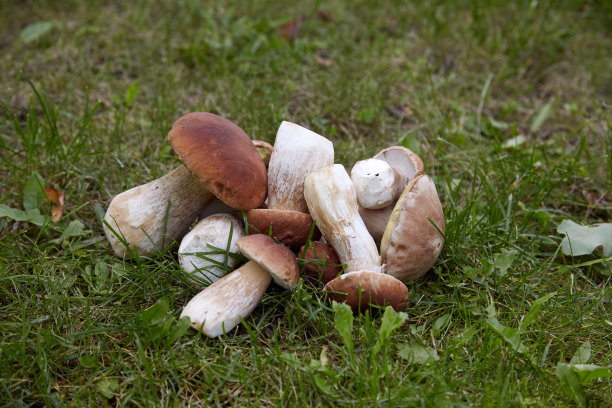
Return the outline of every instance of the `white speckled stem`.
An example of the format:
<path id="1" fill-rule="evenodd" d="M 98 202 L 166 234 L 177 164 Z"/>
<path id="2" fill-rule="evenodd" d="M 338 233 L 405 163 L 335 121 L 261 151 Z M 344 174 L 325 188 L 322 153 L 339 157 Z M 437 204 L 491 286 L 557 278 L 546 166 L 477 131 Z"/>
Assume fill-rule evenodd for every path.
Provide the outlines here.
<path id="1" fill-rule="evenodd" d="M 105 216 L 105 220 L 117 234 L 123 237 L 134 251 L 141 255 L 149 255 L 166 248 L 174 242 L 181 240 L 187 230 L 204 208 L 214 197 L 205 186 L 182 165 L 166 175 L 149 183 L 135 187 L 116 196 L 111 202 Z M 130 256 L 130 253 L 125 246 L 105 224 L 104 229 L 108 240 L 117 256 L 122 257 Z M 171 203 L 167 219 L 166 214 L 169 202 Z"/>
<path id="2" fill-rule="evenodd" d="M 291 122 L 283 121 L 278 130 L 268 168 L 268 208 L 272 209 L 297 211 L 307 213 L 308 209 L 304 196 L 304 181 L 306 176 L 322 167 L 334 164 L 334 151 L 332 142 L 324 137 L 318 134 Z"/>
<path id="3" fill-rule="evenodd" d="M 228 332 L 237 326 L 242 318 L 246 318 L 260 302 L 271 280 L 271 275 L 254 261 L 249 261 L 238 269 L 218 280 L 191 299 L 181 313 L 181 317 L 187 316 L 191 319 L 192 327 L 210 337 L 216 337 Z"/>
<path id="4" fill-rule="evenodd" d="M 323 168 L 306 177 L 304 188 L 305 198 L 312 216 L 325 239 L 330 243 L 338 255 L 341 262 L 348 265 L 345 272 L 360 270 L 366 270 L 381 272 L 381 260 L 375 243 L 368 231 L 359 214 L 355 191 L 351 179 L 342 165 L 335 164 Z"/>

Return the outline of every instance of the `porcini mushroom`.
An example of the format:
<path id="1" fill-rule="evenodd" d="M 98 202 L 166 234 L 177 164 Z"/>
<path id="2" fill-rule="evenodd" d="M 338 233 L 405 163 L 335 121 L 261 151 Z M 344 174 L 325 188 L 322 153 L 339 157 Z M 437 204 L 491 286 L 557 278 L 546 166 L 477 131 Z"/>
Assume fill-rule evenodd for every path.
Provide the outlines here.
<path id="1" fill-rule="evenodd" d="M 402 146 L 393 146 L 382 150 L 374 156 L 374 159 L 381 160 L 387 162 L 394 172 L 403 177 L 403 184 L 400 185 L 400 194 L 408 183 L 417 175 L 424 173 L 424 166 L 422 160 L 412 151 Z M 371 209 L 360 206 L 359 212 L 370 233 L 376 242 L 380 242 L 390 218 L 391 214 L 399 196 L 396 193 L 394 200 L 386 206 L 378 209 Z"/>
<path id="2" fill-rule="evenodd" d="M 297 284 L 299 277 L 299 269 L 296 257 L 289 249 L 277 243 L 271 238 L 261 233 L 240 238 L 236 243 L 240 250 L 250 261 L 229 274 L 218 280 L 191 299 L 182 311 L 181 316 L 189 316 L 192 327 L 210 337 L 216 337 L 228 332 L 237 326 L 242 318 L 246 318 L 260 302 L 268 286 L 272 279 L 283 287 L 289 289 Z"/>
<path id="3" fill-rule="evenodd" d="M 271 227 L 273 237 L 277 238 L 282 243 L 293 248 L 298 248 L 306 242 L 312 223 L 312 219 L 308 212 L 308 207 L 304 198 L 304 180 L 306 176 L 322 167 L 332 164 L 334 159 L 333 142 L 318 134 L 291 122 L 283 121 L 278 130 L 268 168 L 268 196 L 266 209 L 254 209 L 247 212 L 248 224 L 261 233 L 267 233 Z M 314 239 L 319 238 L 315 235 Z"/>
<path id="4" fill-rule="evenodd" d="M 444 239 L 442 235 L 445 231 L 445 225 L 442 207 L 435 185 L 428 175 L 419 175 L 410 182 L 395 205 L 381 241 L 381 253 L 386 266 L 386 273 L 404 282 L 417 279 L 423 275 L 434 265 L 442 250 Z"/>
<path id="5" fill-rule="evenodd" d="M 356 162 L 351 171 L 351 179 L 355 187 L 358 204 L 363 208 L 372 209 L 376 209 L 383 208 L 396 201 L 405 186 L 405 177 L 397 171 L 392 168 L 386 161 L 377 159 L 367 159 Z"/>
<path id="6" fill-rule="evenodd" d="M 307 247 L 305 245 L 301 247 L 298 253 L 304 262 L 304 268 L 303 272 L 306 276 L 315 280 L 319 280 L 325 284 L 337 277 L 343 270 L 343 266 L 338 256 L 331 245 L 318 241 L 311 241 Z"/>
<path id="7" fill-rule="evenodd" d="M 116 255 L 122 257 L 129 256 L 133 251 L 141 255 L 147 255 L 162 250 L 183 237 L 189 227 L 215 195 L 232 208 L 246 210 L 260 206 L 265 201 L 267 186 L 267 175 L 266 168 L 254 145 L 242 129 L 229 120 L 210 113 L 194 112 L 179 118 L 173 125 L 168 137 L 176 154 L 184 164 L 160 179 L 117 195 L 111 202 L 105 216 L 105 233 Z M 125 242 L 132 250 L 126 248 Z"/>
<path id="8" fill-rule="evenodd" d="M 355 191 L 351 179 L 342 165 L 336 164 L 321 169 L 306 177 L 304 193 L 311 213 L 326 240 L 331 244 L 342 263 L 346 265 L 346 272 L 326 284 L 325 289 L 331 297 L 346 302 L 356 311 L 368 305 L 382 306 L 389 303 L 395 310 L 401 310 L 407 302 L 408 290 L 404 284 L 391 276 L 382 273 L 381 260 L 375 243 L 359 215 Z"/>
<path id="9" fill-rule="evenodd" d="M 238 258 L 229 256 L 225 253 L 220 253 L 219 249 L 235 253 L 239 250 L 235 242 L 244 235 L 242 224 L 239 219 L 229 214 L 222 213 L 211 215 L 203 219 L 190 231 L 183 238 L 178 250 L 178 258 L 180 266 L 189 276 L 197 286 L 208 285 L 223 276 L 227 272 L 221 267 L 224 263 L 228 267 L 233 268 L 240 262 Z"/>

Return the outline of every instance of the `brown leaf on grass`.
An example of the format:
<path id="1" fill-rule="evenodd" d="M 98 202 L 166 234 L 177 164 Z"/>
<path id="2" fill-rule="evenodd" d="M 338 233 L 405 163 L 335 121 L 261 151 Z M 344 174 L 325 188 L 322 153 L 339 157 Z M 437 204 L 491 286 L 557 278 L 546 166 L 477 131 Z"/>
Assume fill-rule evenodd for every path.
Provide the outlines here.
<path id="1" fill-rule="evenodd" d="M 315 58 L 317 63 L 327 67 L 332 66 L 334 63 L 335 62 L 331 59 L 324 57 L 320 55 L 316 55 Z"/>
<path id="2" fill-rule="evenodd" d="M 332 23 L 336 23 L 336 20 L 333 14 L 329 11 L 322 10 L 318 10 L 316 14 L 317 18 L 323 21 L 329 22 Z"/>
<path id="3" fill-rule="evenodd" d="M 45 188 L 46 197 L 52 202 L 56 205 L 52 207 L 51 212 L 52 217 L 51 220 L 55 223 L 59 221 L 61 217 L 63 212 L 64 198 L 64 192 L 55 189 L 51 187 Z"/>
<path id="4" fill-rule="evenodd" d="M 404 104 L 397 106 L 393 106 L 389 105 L 385 107 L 388 112 L 395 116 L 403 118 L 415 116 L 413 112 L 408 104 Z"/>
<path id="5" fill-rule="evenodd" d="M 306 15 L 301 15 L 297 18 L 289 21 L 281 25 L 277 29 L 277 34 L 281 37 L 288 41 L 293 41 L 299 36 L 302 24 L 306 19 Z"/>

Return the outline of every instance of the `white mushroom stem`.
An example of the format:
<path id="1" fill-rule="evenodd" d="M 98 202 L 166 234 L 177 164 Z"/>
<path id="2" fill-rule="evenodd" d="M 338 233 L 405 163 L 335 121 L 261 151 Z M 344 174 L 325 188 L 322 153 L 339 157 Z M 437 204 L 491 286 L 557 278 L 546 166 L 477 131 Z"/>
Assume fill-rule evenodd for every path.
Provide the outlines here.
<path id="1" fill-rule="evenodd" d="M 214 197 L 205 186 L 182 165 L 166 175 L 149 183 L 135 187 L 116 196 L 111 202 L 104 218 L 112 231 L 104 224 L 105 233 L 116 255 L 120 257 L 131 256 L 130 252 L 117 236 L 122 237 L 132 249 L 140 255 L 146 255 L 163 250 L 176 241 L 180 241 L 190 226 L 205 207 Z"/>
<path id="2" fill-rule="evenodd" d="M 181 314 L 181 318 L 189 315 L 192 327 L 210 337 L 216 337 L 228 332 L 237 326 L 242 318 L 246 318 L 260 302 L 266 290 L 272 279 L 271 274 L 253 261 L 249 261 L 241 267 L 213 283 L 198 294 L 188 302 Z"/>
<path id="3" fill-rule="evenodd" d="M 356 162 L 351 171 L 351 178 L 355 188 L 358 203 L 361 207 L 371 209 L 378 209 L 383 208 L 396 201 L 402 192 L 407 180 L 398 172 L 393 169 L 386 161 L 377 159 L 367 159 Z"/>
<path id="4" fill-rule="evenodd" d="M 242 224 L 237 218 L 229 214 L 215 214 L 203 219 L 182 239 L 178 252 L 178 258 L 181 268 L 194 280 L 197 287 L 199 282 L 210 284 L 226 274 L 226 270 L 220 266 L 224 264 L 232 269 L 239 263 L 239 259 L 229 256 L 224 252 L 220 253 L 216 248 L 234 253 L 239 252 L 235 242 L 244 235 Z"/>
<path id="5" fill-rule="evenodd" d="M 322 167 L 333 164 L 334 158 L 333 142 L 318 134 L 291 122 L 283 121 L 278 130 L 268 168 L 268 208 L 282 210 L 290 210 L 306 213 L 308 208 L 304 199 L 304 180 L 306 176 Z"/>
<path id="6" fill-rule="evenodd" d="M 368 231 L 359 214 L 355 190 L 348 174 L 342 165 L 335 164 L 323 168 L 306 177 L 304 188 L 305 198 L 312 216 L 325 239 L 332 245 L 342 263 L 347 265 L 346 272 L 362 270 L 381 272 L 381 260 L 375 243 Z"/>

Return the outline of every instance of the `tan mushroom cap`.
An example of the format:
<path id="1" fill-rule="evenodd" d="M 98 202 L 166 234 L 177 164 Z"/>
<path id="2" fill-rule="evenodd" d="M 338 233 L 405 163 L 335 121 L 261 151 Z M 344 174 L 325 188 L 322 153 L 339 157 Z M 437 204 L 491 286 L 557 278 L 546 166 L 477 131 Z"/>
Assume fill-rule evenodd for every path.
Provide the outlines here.
<path id="1" fill-rule="evenodd" d="M 249 229 L 254 229 L 256 233 L 268 234 L 271 228 L 271 236 L 277 239 L 283 244 L 291 248 L 298 248 L 306 243 L 313 223 L 313 220 L 310 214 L 296 211 L 271 209 L 253 209 L 246 212 Z M 315 228 L 313 232 L 312 240 L 316 240 L 320 238 L 321 234 L 319 230 Z"/>
<path id="2" fill-rule="evenodd" d="M 295 287 L 299 280 L 299 266 L 295 254 L 288 248 L 275 242 L 271 237 L 263 234 L 254 234 L 237 239 L 236 244 L 242 254 L 251 260 L 255 262 L 269 273 L 276 284 L 286 289 L 291 289 Z"/>
<path id="3" fill-rule="evenodd" d="M 303 245 L 300 249 L 298 253 L 303 260 L 307 261 L 304 265 L 304 275 L 316 279 L 320 279 L 323 284 L 326 284 L 337 277 L 343 271 L 343 266 L 340 261 L 338 256 L 331 245 L 318 241 L 311 241 L 307 249 Z M 318 261 L 320 262 L 310 262 L 308 261 Z"/>
<path id="4" fill-rule="evenodd" d="M 444 215 L 435 185 L 428 175 L 420 175 L 411 181 L 403 192 L 393 210 L 381 242 L 381 254 L 386 265 L 386 273 L 404 282 L 417 279 L 424 275 L 435 263 L 442 250 L 444 239 L 438 230 L 445 233 Z"/>
<path id="5" fill-rule="evenodd" d="M 184 165 L 203 182 L 212 193 L 231 207 L 242 210 L 246 210 L 259 207 L 265 201 L 267 190 L 267 172 L 266 167 L 255 146 L 243 130 L 231 121 L 215 114 L 204 112 L 192 112 L 175 121 L 168 135 L 169 140 L 175 152 Z"/>
<path id="6" fill-rule="evenodd" d="M 409 291 L 407 287 L 400 281 L 392 276 L 382 273 L 364 270 L 346 273 L 339 276 L 327 284 L 324 289 L 329 297 L 333 300 L 346 303 L 355 311 L 363 310 L 373 306 L 384 306 L 389 305 L 399 312 L 404 308 L 408 300 Z"/>

